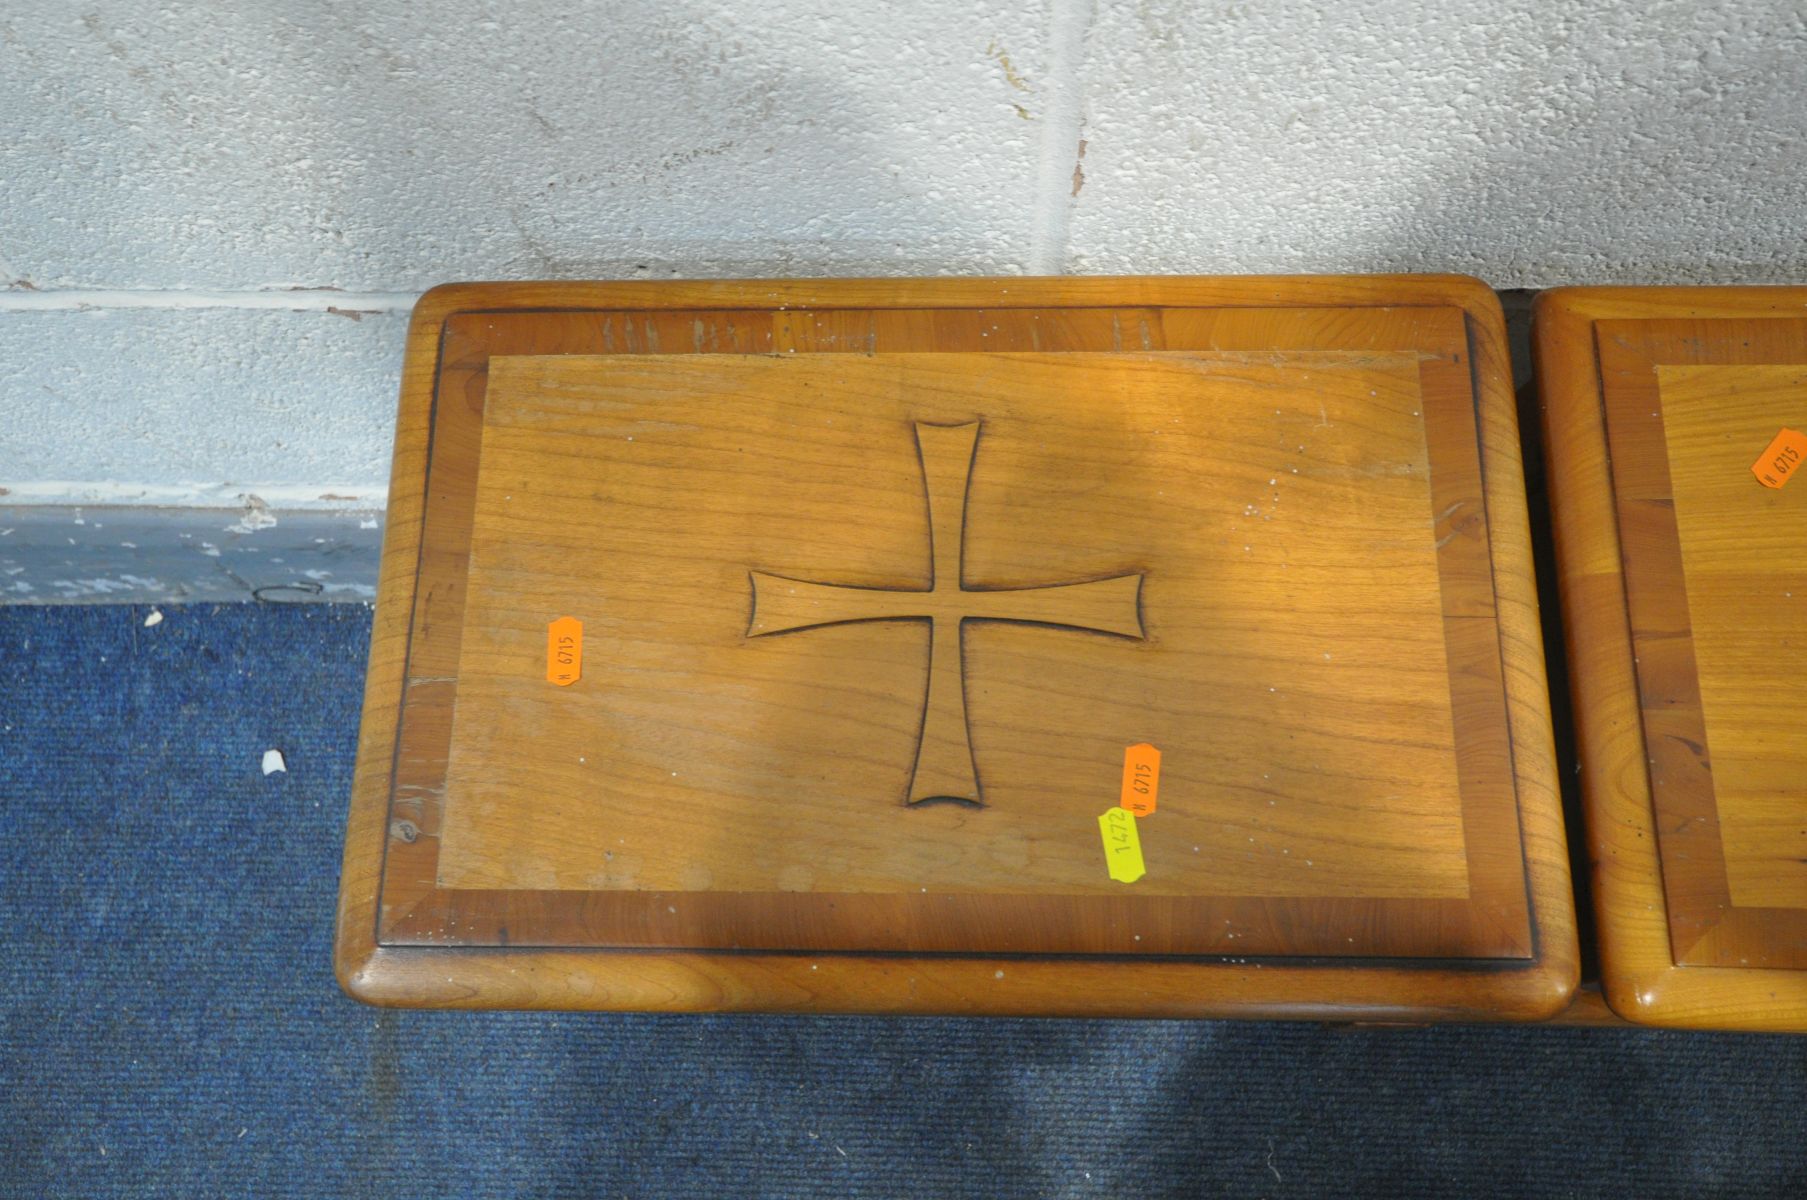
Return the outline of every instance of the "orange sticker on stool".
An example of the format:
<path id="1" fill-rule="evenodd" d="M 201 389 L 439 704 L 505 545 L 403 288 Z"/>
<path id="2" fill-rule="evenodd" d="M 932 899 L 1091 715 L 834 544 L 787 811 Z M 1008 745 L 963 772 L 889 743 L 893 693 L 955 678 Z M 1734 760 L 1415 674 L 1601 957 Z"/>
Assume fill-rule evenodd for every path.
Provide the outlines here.
<path id="1" fill-rule="evenodd" d="M 548 624 L 547 651 L 547 681 L 562 686 L 568 686 L 580 680 L 582 667 L 582 640 L 583 628 L 580 620 L 570 617 L 561 617 Z"/>
<path id="2" fill-rule="evenodd" d="M 1149 815 L 1156 811 L 1161 755 L 1158 749 L 1148 743 L 1138 743 L 1127 748 L 1125 753 L 1120 800 L 1120 807 L 1140 816 Z"/>
<path id="3" fill-rule="evenodd" d="M 1751 469 L 1763 486 L 1774 489 L 1782 488 L 1802 467 L 1807 458 L 1807 434 L 1784 427 L 1766 448 Z"/>

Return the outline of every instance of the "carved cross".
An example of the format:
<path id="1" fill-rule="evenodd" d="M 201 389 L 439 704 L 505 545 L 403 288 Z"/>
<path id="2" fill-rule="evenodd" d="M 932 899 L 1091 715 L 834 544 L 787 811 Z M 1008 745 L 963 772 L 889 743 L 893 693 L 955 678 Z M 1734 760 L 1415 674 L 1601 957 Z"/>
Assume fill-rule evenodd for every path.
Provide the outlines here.
<path id="1" fill-rule="evenodd" d="M 963 628 L 971 621 L 1004 621 L 1047 625 L 1137 639 L 1144 637 L 1139 604 L 1140 572 L 1086 581 L 1021 588 L 976 588 L 965 585 L 962 569 L 968 490 L 981 424 L 977 422 L 954 426 L 914 425 L 927 492 L 930 522 L 931 584 L 928 590 L 882 589 L 807 581 L 757 571 L 751 572 L 753 600 L 748 637 L 766 636 L 849 622 L 906 620 L 927 621 L 931 624 L 929 672 L 922 724 L 907 804 L 948 798 L 975 805 L 982 803 L 967 717 L 963 646 Z"/>

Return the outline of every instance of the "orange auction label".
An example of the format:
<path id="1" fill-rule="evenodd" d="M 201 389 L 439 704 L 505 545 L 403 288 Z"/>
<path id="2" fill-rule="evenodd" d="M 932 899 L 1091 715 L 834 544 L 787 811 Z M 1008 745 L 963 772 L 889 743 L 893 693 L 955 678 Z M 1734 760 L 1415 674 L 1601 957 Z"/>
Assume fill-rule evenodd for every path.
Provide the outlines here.
<path id="1" fill-rule="evenodd" d="M 1751 468 L 1762 486 L 1776 489 L 1782 488 L 1802 467 L 1807 457 L 1807 434 L 1784 427 L 1769 444 Z"/>
<path id="2" fill-rule="evenodd" d="M 581 676 L 582 662 L 582 621 L 571 617 L 561 617 L 548 624 L 547 651 L 547 680 L 563 687 L 578 681 Z"/>
<path id="3" fill-rule="evenodd" d="M 1146 742 L 1129 746 L 1125 752 L 1121 789 L 1120 806 L 1138 816 L 1147 816 L 1156 810 L 1161 755 L 1158 749 Z"/>
<path id="4" fill-rule="evenodd" d="M 1122 807 L 1112 807 L 1098 818 L 1108 872 L 1111 879 L 1123 883 L 1133 883 L 1147 873 L 1135 817 Z"/>

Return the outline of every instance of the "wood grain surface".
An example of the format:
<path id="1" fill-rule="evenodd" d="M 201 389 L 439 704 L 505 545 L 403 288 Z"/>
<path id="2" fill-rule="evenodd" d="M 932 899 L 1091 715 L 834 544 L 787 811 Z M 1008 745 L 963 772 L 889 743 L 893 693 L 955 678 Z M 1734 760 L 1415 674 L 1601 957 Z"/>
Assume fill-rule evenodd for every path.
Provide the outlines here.
<path id="1" fill-rule="evenodd" d="M 1752 479 L 1753 448 L 1766 446 L 1782 425 L 1807 425 L 1807 352 L 1797 364 L 1737 366 L 1658 366 L 1657 374 L 1706 744 L 1710 747 L 1715 805 L 1730 902 L 1739 909 L 1807 910 L 1807 678 L 1801 668 L 1807 649 L 1807 503 L 1786 490 L 1768 491 Z M 1807 968 L 1807 936 L 1759 947 L 1753 963 Z"/>
<path id="2" fill-rule="evenodd" d="M 1807 678 L 1791 666 L 1807 638 L 1807 493 L 1762 487 L 1751 466 L 1780 427 L 1807 424 L 1807 292 L 1785 289 L 1590 289 L 1556 291 L 1539 300 L 1536 343 L 1595 883 L 1605 990 L 1613 1007 L 1632 1020 L 1692 1026 L 1807 1030 L 1807 703 Z"/>
<path id="3" fill-rule="evenodd" d="M 392 515 L 341 915 L 340 977 L 354 993 L 384 1003 L 615 1007 L 1538 1017 L 1560 1008 L 1574 985 L 1573 940 L 1497 307 L 1470 280 L 852 281 L 832 284 L 474 285 L 435 291 L 417 314 L 404 390 Z M 1131 886 L 1106 876 L 1095 819 L 1115 801 L 1124 747 L 1140 740 L 1163 748 L 1160 810 L 1139 821 L 1149 873 Z M 545 682 L 546 622 L 567 614 L 585 621 L 584 679 L 565 689 Z"/>

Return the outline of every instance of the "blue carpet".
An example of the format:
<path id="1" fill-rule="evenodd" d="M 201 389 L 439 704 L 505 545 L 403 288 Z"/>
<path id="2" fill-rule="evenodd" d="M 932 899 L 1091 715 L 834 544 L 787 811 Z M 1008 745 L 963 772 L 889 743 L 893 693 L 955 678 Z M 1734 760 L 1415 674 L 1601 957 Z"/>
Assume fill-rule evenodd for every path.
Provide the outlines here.
<path id="1" fill-rule="evenodd" d="M 1309 1025 L 447 1014 L 373 1011 L 341 997 L 330 975 L 331 920 L 370 616 L 362 606 L 175 607 L 152 629 L 126 607 L 0 607 L 0 1148 L 0 1192 L 8 1196 L 771 1196 L 1800 1196 L 1807 1193 L 1807 1038 L 1516 1028 L 1351 1031 Z M 288 773 L 263 777 L 259 759 L 272 746 L 286 754 Z"/>

